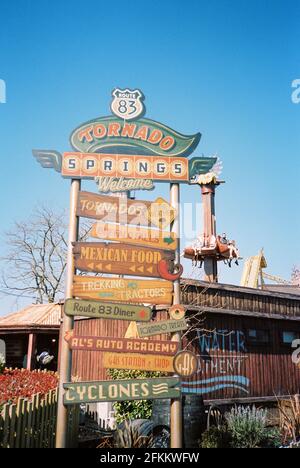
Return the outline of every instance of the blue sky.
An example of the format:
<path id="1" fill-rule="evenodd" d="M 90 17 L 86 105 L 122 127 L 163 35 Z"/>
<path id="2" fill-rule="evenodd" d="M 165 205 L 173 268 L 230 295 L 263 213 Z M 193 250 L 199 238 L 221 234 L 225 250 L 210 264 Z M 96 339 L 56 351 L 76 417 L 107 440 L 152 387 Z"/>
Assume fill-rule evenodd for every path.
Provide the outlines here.
<path id="1" fill-rule="evenodd" d="M 300 3 L 287 0 L 211 0 L 161 1 L 143 2 L 55 0 L 2 0 L 0 4 L 0 78 L 5 80 L 7 87 L 7 104 L 0 104 L 0 149 L 2 168 L 1 198 L 2 202 L 0 235 L 15 221 L 25 218 L 41 203 L 57 207 L 67 207 L 69 184 L 55 172 L 42 169 L 32 157 L 31 148 L 52 148 L 60 151 L 69 150 L 68 136 L 80 123 L 109 113 L 111 90 L 116 86 L 142 89 L 146 97 L 147 117 L 163 122 L 180 132 L 190 134 L 201 131 L 202 139 L 194 155 L 218 153 L 223 161 L 226 184 L 217 190 L 217 228 L 237 240 L 244 258 L 255 254 L 264 246 L 270 273 L 289 278 L 292 266 L 300 261 L 298 244 L 300 225 L 298 213 L 299 199 L 300 106 L 291 102 L 291 82 L 300 76 Z M 241 267 L 230 270 L 221 268 L 221 282 L 240 283 Z M 12 311 L 18 306 L 14 298 L 1 295 L 0 300 L 0 314 Z M 199 189 L 185 186 L 182 191 L 182 201 L 200 201 Z M 160 184 L 156 192 L 167 196 L 167 189 Z M 2 240 L 0 254 L 6 249 Z M 146 196 L 138 192 L 139 199 Z"/>

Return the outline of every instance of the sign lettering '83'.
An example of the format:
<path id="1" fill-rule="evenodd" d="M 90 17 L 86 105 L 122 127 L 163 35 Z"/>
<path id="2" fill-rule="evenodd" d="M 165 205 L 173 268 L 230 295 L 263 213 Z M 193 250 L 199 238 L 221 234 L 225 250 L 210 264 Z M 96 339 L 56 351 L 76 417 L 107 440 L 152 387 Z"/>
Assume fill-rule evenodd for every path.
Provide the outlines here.
<path id="1" fill-rule="evenodd" d="M 118 117 L 125 120 L 132 120 L 144 114 L 145 109 L 144 105 L 142 101 L 144 97 L 141 91 L 137 89 L 135 90 L 126 89 L 122 90 L 122 89 L 117 88 L 112 91 L 113 100 L 111 104 L 111 109 L 114 114 Z"/>

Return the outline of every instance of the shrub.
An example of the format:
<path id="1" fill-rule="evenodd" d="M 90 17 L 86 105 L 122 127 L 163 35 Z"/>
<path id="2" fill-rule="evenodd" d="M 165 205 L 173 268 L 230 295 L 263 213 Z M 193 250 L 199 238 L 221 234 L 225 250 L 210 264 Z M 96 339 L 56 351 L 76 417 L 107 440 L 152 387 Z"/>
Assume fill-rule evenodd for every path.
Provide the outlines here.
<path id="1" fill-rule="evenodd" d="M 150 419 L 152 415 L 152 400 L 138 400 L 136 401 L 123 401 L 115 403 L 114 406 L 115 414 L 117 423 L 120 423 L 126 420 L 145 419 Z M 151 372 L 132 370 L 117 370 L 109 369 L 108 374 L 113 380 L 136 379 L 146 379 L 150 378 L 161 377 L 163 374 L 159 372 Z"/>
<path id="2" fill-rule="evenodd" d="M 231 436 L 226 426 L 222 426 L 218 427 L 213 426 L 207 430 L 203 433 L 201 442 L 200 444 L 201 448 L 207 449 L 224 448 L 229 448 L 231 441 Z"/>
<path id="3" fill-rule="evenodd" d="M 232 436 L 232 447 L 237 448 L 257 448 L 262 444 L 266 436 L 266 418 L 267 414 L 266 410 L 258 409 L 254 406 L 252 407 L 240 407 L 242 406 L 234 408 L 228 413 L 225 416 L 229 430 Z"/>
<path id="4" fill-rule="evenodd" d="M 52 372 L 46 372 L 30 371 L 23 369 L 17 369 L 11 370 L 5 369 L 2 375 L 0 375 L 0 405 L 6 403 L 15 403 L 20 398 L 30 398 L 33 394 L 40 393 L 42 397 L 51 390 L 56 388 L 58 384 L 58 375 Z"/>

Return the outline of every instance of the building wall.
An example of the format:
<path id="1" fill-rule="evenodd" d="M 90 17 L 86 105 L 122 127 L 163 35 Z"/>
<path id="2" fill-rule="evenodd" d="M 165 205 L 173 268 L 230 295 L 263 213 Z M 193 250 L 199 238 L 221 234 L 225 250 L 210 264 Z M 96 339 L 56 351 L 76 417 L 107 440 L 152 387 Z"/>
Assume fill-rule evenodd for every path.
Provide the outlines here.
<path id="1" fill-rule="evenodd" d="M 196 326 L 186 339 L 184 343 L 198 355 L 199 363 L 198 373 L 182 384 L 185 393 L 201 394 L 206 399 L 225 399 L 255 397 L 270 397 L 300 393 L 300 367 L 295 365 L 292 361 L 293 350 L 291 346 L 283 343 L 283 332 L 295 332 L 300 338 L 300 322 L 242 317 L 230 317 L 220 314 L 212 315 L 206 314 L 201 317 L 203 321 L 200 327 Z M 261 343 L 250 339 L 249 333 L 251 329 L 252 336 L 254 329 L 259 335 L 263 334 L 268 342 Z"/>
<path id="2" fill-rule="evenodd" d="M 6 344 L 6 363 L 7 367 L 18 368 L 23 368 L 24 358 L 27 353 L 28 345 L 28 335 L 8 334 L 1 334 L 0 337 Z"/>

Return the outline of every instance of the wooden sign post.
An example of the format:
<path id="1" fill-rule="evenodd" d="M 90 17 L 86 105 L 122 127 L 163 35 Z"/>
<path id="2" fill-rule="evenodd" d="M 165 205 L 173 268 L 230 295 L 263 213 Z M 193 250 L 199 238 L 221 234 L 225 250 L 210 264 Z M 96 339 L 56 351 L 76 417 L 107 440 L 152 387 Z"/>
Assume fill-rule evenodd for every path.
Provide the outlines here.
<path id="1" fill-rule="evenodd" d="M 115 241 L 122 243 L 150 247 L 154 247 L 160 249 L 173 251 L 177 249 L 177 240 L 175 234 L 167 231 L 164 231 L 147 228 L 143 228 L 139 226 L 132 226 L 106 223 L 99 221 L 93 225 L 89 234 L 90 237 L 106 240 Z"/>
<path id="2" fill-rule="evenodd" d="M 171 341 L 145 340 L 141 339 L 109 337 L 83 336 L 74 335 L 74 330 L 65 336 L 65 339 L 68 343 L 71 350 L 88 351 L 101 351 L 117 353 L 133 353 L 153 355 L 174 356 L 178 350 L 178 344 Z"/>
<path id="3" fill-rule="evenodd" d="M 53 169 L 64 177 L 72 179 L 67 267 L 66 300 L 62 331 L 63 336 L 72 331 L 74 315 L 100 318 L 104 317 L 122 320 L 149 321 L 151 315 L 150 304 L 171 306 L 180 304 L 180 277 L 182 270 L 180 263 L 179 196 L 179 183 L 197 183 L 197 175 L 212 172 L 218 158 L 188 158 L 198 145 L 201 135 L 183 135 L 164 125 L 144 117 L 143 95 L 139 90 L 113 89 L 111 108 L 114 115 L 91 120 L 74 129 L 70 141 L 74 151 L 62 154 L 54 150 L 36 150 L 32 152 L 43 167 Z M 170 398 L 171 448 L 182 448 L 182 412 L 180 390 L 180 380 L 176 377 L 170 378 L 112 382 L 94 382 L 70 383 L 72 366 L 71 351 L 66 341 L 61 338 L 60 355 L 60 379 L 57 417 L 56 448 L 67 447 L 68 414 L 65 405 L 92 402 Z M 171 204 L 160 198 L 153 203 L 103 196 L 80 191 L 81 179 L 98 179 L 99 190 L 106 193 L 117 192 L 127 192 L 132 189 L 152 189 L 154 181 L 171 183 L 170 192 Z M 110 245 L 78 244 L 78 217 L 85 217 L 119 225 L 116 235 L 123 244 Z M 75 266 L 85 271 L 159 278 L 164 280 L 140 280 L 109 277 L 77 276 Z M 173 356 L 156 356 L 150 353 L 146 353 L 144 368 L 162 368 L 165 361 L 167 369 Z M 172 332 L 172 340 L 177 349 L 181 349 L 181 330 L 186 328 L 186 322 L 177 315 L 176 326 L 168 322 L 168 330 Z M 129 356 L 113 351 L 113 355 L 106 355 L 107 364 L 116 361 L 118 366 L 128 365 L 129 360 L 136 362 L 137 355 L 133 351 Z M 159 238 L 152 242 L 152 226 L 159 227 Z M 149 324 L 148 330 L 141 328 L 141 333 L 152 335 L 151 327 L 158 324 Z M 90 235 L 101 239 L 94 225 Z M 124 234 L 124 225 L 136 226 Z M 217 272 L 209 273 L 213 279 Z M 142 225 L 148 228 L 136 230 Z M 171 234 L 161 232 L 170 229 Z M 165 359 L 159 363 L 153 359 Z M 108 233 L 112 230 L 105 224 Z M 76 252 L 73 257 L 73 244 Z"/>
<path id="4" fill-rule="evenodd" d="M 196 373 L 198 369 L 198 361 L 197 356 L 193 353 L 189 351 L 180 351 L 175 357 L 173 363 L 176 374 L 180 376 L 180 377 L 184 377 L 186 378 L 190 377 Z"/>
<path id="5" fill-rule="evenodd" d="M 173 361 L 173 357 L 169 356 L 153 355 L 141 354 L 139 355 L 131 353 L 127 354 L 111 353 L 104 353 L 103 366 L 107 369 L 116 369 L 135 370 L 148 371 L 161 372 L 174 373 Z"/>
<path id="6" fill-rule="evenodd" d="M 89 272 L 99 272 L 120 275 L 124 275 L 161 278 L 160 267 L 161 261 L 174 261 L 175 255 L 173 252 L 143 247 L 138 247 L 124 244 L 110 243 L 103 243 L 99 242 L 95 243 L 83 242 L 74 244 L 75 265 L 79 270 Z"/>
<path id="7" fill-rule="evenodd" d="M 100 318 L 146 322 L 151 321 L 152 312 L 151 308 L 143 306 L 123 304 L 108 303 L 104 302 L 75 299 L 68 299 L 65 303 L 64 310 L 65 314 L 70 317 L 79 316 L 93 318 Z"/>
<path id="8" fill-rule="evenodd" d="M 138 324 L 137 327 L 138 333 L 141 338 L 151 336 L 172 333 L 187 330 L 188 326 L 184 318 L 180 320 L 176 320 L 160 321 L 154 322 L 144 325 Z"/>
<path id="9" fill-rule="evenodd" d="M 56 448 L 66 448 L 67 442 L 68 414 L 67 408 L 64 405 L 64 398 L 63 383 L 71 380 L 72 360 L 72 354 L 67 344 L 63 338 L 64 335 L 72 330 L 73 326 L 73 318 L 64 314 L 60 337 L 60 372 L 59 387 L 57 409 L 56 442 Z M 76 215 L 76 208 L 78 201 L 81 185 L 80 180 L 72 180 L 71 184 L 70 199 L 70 214 L 68 240 L 67 266 L 66 277 L 66 285 L 65 298 L 67 299 L 72 297 L 73 280 L 75 273 L 75 268 L 73 254 L 73 248 L 72 244 L 78 240 L 78 235 L 79 221 Z"/>
<path id="10" fill-rule="evenodd" d="M 117 278 L 99 277 L 85 276 L 87 277 L 75 276 L 73 287 L 73 296 L 84 299 L 97 299 L 102 301 L 127 303 L 150 304 L 171 305 L 173 293 L 173 283 L 165 280 L 141 280 Z"/>
<path id="11" fill-rule="evenodd" d="M 151 213 L 157 213 L 157 204 L 163 211 L 163 216 L 161 222 L 160 228 L 164 229 L 169 227 L 170 222 L 175 216 L 173 208 L 164 200 L 160 198 L 153 202 L 146 201 L 132 200 L 115 196 L 106 196 L 82 191 L 80 194 L 77 207 L 77 216 L 100 220 L 107 222 L 120 223 L 124 225 L 151 226 Z M 157 216 L 153 216 L 154 221 L 153 226 L 157 224 Z"/>
<path id="12" fill-rule="evenodd" d="M 178 398 L 172 399 L 170 409 L 170 418 L 171 440 L 170 442 L 171 448 L 182 448 L 183 439 L 182 436 L 183 429 L 182 410 L 182 402 L 180 396 Z M 176 254 L 176 263 L 180 264 L 180 245 L 179 241 L 180 237 L 180 213 L 179 209 L 180 199 L 180 184 L 170 184 L 170 198 L 171 204 L 177 213 L 177 217 L 171 225 L 171 231 L 174 232 L 178 240 L 178 244 Z M 179 305 L 181 302 L 181 298 L 180 279 L 174 282 L 174 286 L 173 305 Z M 172 334 L 172 341 L 179 343 L 179 349 L 182 345 L 181 332 L 179 331 Z"/>
<path id="13" fill-rule="evenodd" d="M 83 403 L 104 402 L 159 399 L 180 398 L 180 379 L 172 377 L 167 378 L 138 379 L 132 380 L 110 381 L 83 382 L 75 383 L 66 383 L 63 386 L 66 391 L 64 395 L 64 405 L 71 405 Z"/>

